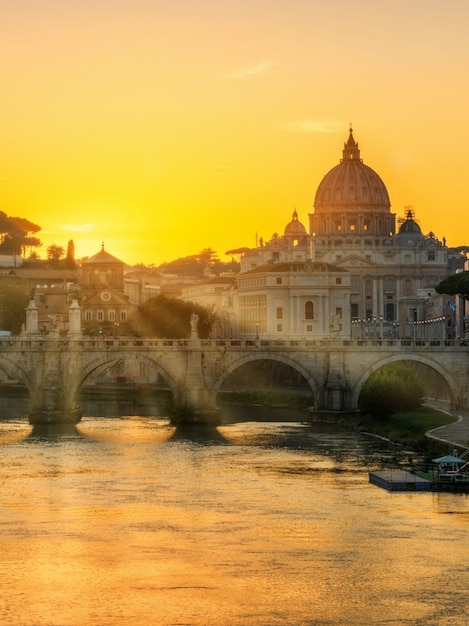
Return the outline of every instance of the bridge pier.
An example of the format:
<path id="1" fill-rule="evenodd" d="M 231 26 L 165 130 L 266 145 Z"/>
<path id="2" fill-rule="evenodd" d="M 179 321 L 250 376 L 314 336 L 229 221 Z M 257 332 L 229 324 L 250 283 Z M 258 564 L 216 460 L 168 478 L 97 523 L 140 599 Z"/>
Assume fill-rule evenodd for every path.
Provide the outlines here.
<path id="1" fill-rule="evenodd" d="M 193 328 L 191 337 L 188 341 L 188 345 L 190 349 L 187 354 L 187 367 L 184 382 L 178 391 L 176 399 L 176 409 L 175 416 L 171 419 L 175 422 L 190 424 L 201 424 L 214 425 L 220 423 L 220 413 L 216 405 L 215 393 L 207 387 L 204 377 L 204 353 L 202 350 L 201 340 L 196 336 Z"/>
<path id="2" fill-rule="evenodd" d="M 30 424 L 75 424 L 81 420 L 81 412 L 75 403 L 74 390 L 71 384 L 72 380 L 70 366 L 73 361 L 73 356 L 66 350 L 58 331 L 52 330 L 47 338 L 41 342 L 44 348 L 40 354 L 40 358 L 36 364 L 34 375 L 34 383 L 31 388 L 32 408 L 29 418 Z"/>
<path id="3" fill-rule="evenodd" d="M 176 406 L 174 414 L 170 419 L 175 423 L 216 425 L 220 423 L 221 419 L 220 411 L 217 407 L 212 395 L 208 390 L 204 389 L 185 388 L 176 400 Z"/>
<path id="4" fill-rule="evenodd" d="M 356 407 L 351 407 L 351 400 L 349 390 L 347 385 L 344 364 L 344 356 L 340 349 L 340 343 L 336 340 L 332 342 L 336 350 L 328 352 L 328 372 L 323 392 L 323 397 L 319 400 L 320 408 L 325 410 L 340 411 L 347 411 Z"/>

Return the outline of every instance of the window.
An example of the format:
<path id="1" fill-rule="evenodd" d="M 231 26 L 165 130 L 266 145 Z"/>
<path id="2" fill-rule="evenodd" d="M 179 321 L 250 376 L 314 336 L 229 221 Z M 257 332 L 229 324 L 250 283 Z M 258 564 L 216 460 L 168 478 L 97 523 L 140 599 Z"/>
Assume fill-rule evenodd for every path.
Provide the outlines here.
<path id="1" fill-rule="evenodd" d="M 435 261 L 435 251 L 428 251 L 428 261 Z"/>
<path id="2" fill-rule="evenodd" d="M 277 331 L 280 332 L 284 329 L 283 328 L 282 324 L 277 324 Z"/>
<path id="3" fill-rule="evenodd" d="M 351 306 L 351 316 L 353 319 L 358 318 L 358 303 L 352 303 Z"/>
<path id="4" fill-rule="evenodd" d="M 279 319 L 283 319 L 283 308 L 281 307 L 277 307 L 276 312 L 276 318 Z"/>
<path id="5" fill-rule="evenodd" d="M 356 222 L 354 221 L 350 221 L 349 224 L 349 231 L 355 231 L 356 229 Z"/>
<path id="6" fill-rule="evenodd" d="M 336 277 L 336 281 L 335 281 L 338 285 L 342 284 L 342 278 L 340 277 Z"/>
<path id="7" fill-rule="evenodd" d="M 123 322 L 127 321 L 127 311 L 125 310 L 121 311 L 120 312 L 120 321 Z"/>
<path id="8" fill-rule="evenodd" d="M 100 322 L 104 320 L 104 311 L 102 310 L 98 310 L 96 319 Z"/>
<path id="9" fill-rule="evenodd" d="M 116 318 L 115 314 L 115 310 L 109 310 L 108 317 L 109 315 L 109 321 L 114 322 Z"/>
<path id="10" fill-rule="evenodd" d="M 311 326 L 313 325 L 309 324 L 306 327 L 306 331 L 308 332 L 312 332 L 313 327 Z"/>
<path id="11" fill-rule="evenodd" d="M 314 306 L 313 302 L 309 301 L 308 300 L 305 304 L 305 319 L 314 319 Z"/>
<path id="12" fill-rule="evenodd" d="M 282 284 L 282 279 L 281 277 L 277 277 L 276 280 L 276 284 Z"/>
<path id="13" fill-rule="evenodd" d="M 90 310 L 86 310 L 85 313 L 85 321 L 89 322 L 92 321 L 92 311 Z"/>
<path id="14" fill-rule="evenodd" d="M 101 284 L 107 284 L 107 279 L 108 279 L 106 271 L 100 271 L 98 275 L 98 282 Z"/>
<path id="15" fill-rule="evenodd" d="M 394 321 L 395 319 L 395 307 L 394 303 L 386 303 L 385 306 L 385 317 L 386 321 Z"/>

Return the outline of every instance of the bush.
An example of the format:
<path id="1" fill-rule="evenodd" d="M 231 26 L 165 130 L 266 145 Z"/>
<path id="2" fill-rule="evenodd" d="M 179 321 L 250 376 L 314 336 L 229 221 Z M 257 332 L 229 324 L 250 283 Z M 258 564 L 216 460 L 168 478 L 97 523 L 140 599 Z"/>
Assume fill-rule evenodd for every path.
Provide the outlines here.
<path id="1" fill-rule="evenodd" d="M 359 399 L 359 407 L 362 413 L 368 414 L 375 418 L 387 419 L 393 413 L 411 410 L 421 406 L 424 395 L 424 388 L 413 369 L 401 363 L 393 363 L 382 368 L 373 374 L 368 380 L 364 386 Z"/>

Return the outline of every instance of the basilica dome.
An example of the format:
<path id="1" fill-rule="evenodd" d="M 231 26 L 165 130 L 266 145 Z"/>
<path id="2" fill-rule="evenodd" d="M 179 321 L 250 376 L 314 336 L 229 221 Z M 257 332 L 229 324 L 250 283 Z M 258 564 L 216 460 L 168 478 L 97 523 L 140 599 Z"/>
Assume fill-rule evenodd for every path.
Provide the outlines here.
<path id="1" fill-rule="evenodd" d="M 376 208 L 390 210 L 390 199 L 385 185 L 379 175 L 371 168 L 363 163 L 358 146 L 353 137 L 351 128 L 348 140 L 344 145 L 342 161 L 327 173 L 319 185 L 316 193 L 314 205 L 316 211 L 323 209 L 330 210 L 336 208 L 341 210 L 345 208 L 366 210 Z"/>
<path id="2" fill-rule="evenodd" d="M 339 164 L 334 167 L 324 176 L 317 189 L 314 205 L 314 213 L 310 215 L 310 232 L 312 236 L 323 241 L 332 238 L 353 236 L 367 238 L 371 235 L 390 239 L 395 233 L 395 214 L 391 213 L 390 199 L 385 185 L 379 175 L 371 168 L 363 163 L 358 145 L 354 140 L 352 128 L 350 128 L 348 140 L 344 145 L 342 158 Z"/>

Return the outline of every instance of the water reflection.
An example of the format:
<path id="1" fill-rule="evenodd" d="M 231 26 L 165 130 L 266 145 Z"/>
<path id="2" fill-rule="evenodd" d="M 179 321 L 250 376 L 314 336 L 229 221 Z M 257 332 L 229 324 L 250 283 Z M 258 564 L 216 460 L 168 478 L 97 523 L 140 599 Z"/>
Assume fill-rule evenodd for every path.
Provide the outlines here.
<path id="1" fill-rule="evenodd" d="M 365 626 L 465 626 L 469 593 L 464 582 L 469 550 L 469 497 L 460 494 L 390 493 L 369 484 L 367 470 L 394 462 L 395 451 L 383 442 L 329 425 L 308 425 L 296 420 L 255 422 L 250 410 L 243 421 L 239 416 L 215 428 L 171 426 L 168 420 L 157 416 L 86 417 L 71 430 L 53 429 L 35 433 L 26 420 L 0 420 L 0 449 L 2 457 L 2 490 L 0 531 L 2 582 L 1 623 L 43 626 L 134 626 L 189 624 L 193 626 Z"/>
<path id="2" fill-rule="evenodd" d="M 226 444 L 230 442 L 223 436 L 218 427 L 214 426 L 195 424 L 183 424 L 181 425 L 177 425 L 168 441 L 182 441 L 191 442 L 200 445 L 209 445 L 212 443 Z"/>
<path id="3" fill-rule="evenodd" d="M 57 441 L 65 437 L 81 437 L 83 436 L 77 429 L 76 425 L 72 424 L 60 424 L 52 423 L 50 424 L 34 424 L 28 439 L 46 439 L 50 441 Z"/>

